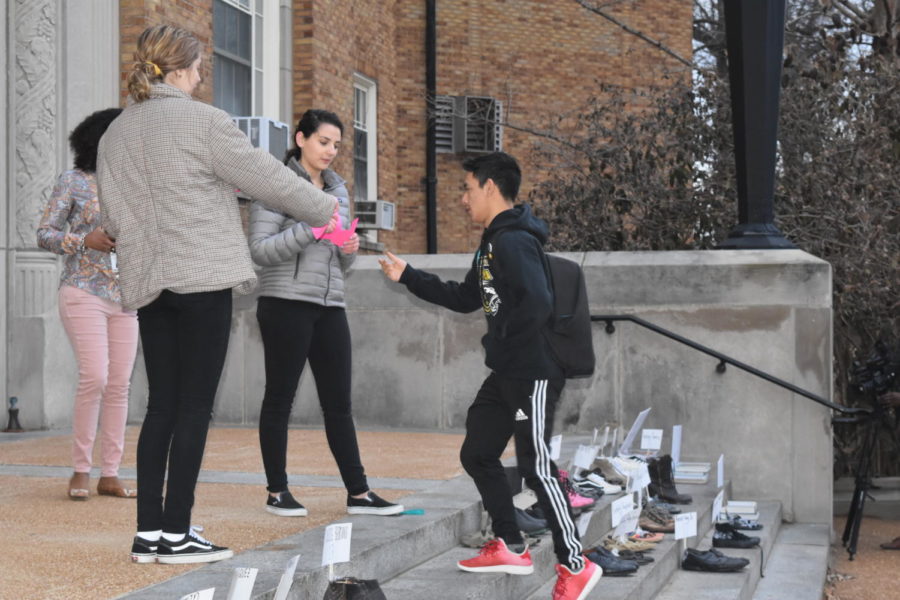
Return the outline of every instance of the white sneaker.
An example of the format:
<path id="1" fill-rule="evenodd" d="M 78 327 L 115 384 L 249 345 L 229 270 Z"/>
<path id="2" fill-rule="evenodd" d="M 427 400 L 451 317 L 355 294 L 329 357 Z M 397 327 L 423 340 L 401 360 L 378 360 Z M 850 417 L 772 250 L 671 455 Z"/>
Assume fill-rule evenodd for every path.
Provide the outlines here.
<path id="1" fill-rule="evenodd" d="M 609 495 L 619 493 L 623 491 L 623 487 L 609 483 L 599 475 L 594 473 L 589 473 L 584 477 L 575 477 L 574 482 L 580 486 L 588 486 L 597 488 L 603 491 L 604 494 Z"/>

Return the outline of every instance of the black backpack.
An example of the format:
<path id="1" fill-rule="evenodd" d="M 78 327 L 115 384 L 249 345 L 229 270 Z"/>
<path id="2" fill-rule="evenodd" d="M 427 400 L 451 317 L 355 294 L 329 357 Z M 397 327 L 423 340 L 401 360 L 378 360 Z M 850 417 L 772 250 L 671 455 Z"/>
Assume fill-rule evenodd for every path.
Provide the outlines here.
<path id="1" fill-rule="evenodd" d="M 579 378 L 592 376 L 595 368 L 595 356 L 592 341 L 592 329 L 584 275 L 580 265 L 573 261 L 561 257 L 544 254 L 551 285 L 554 295 L 553 316 L 544 328 L 544 334 L 556 362 L 563 370 L 566 378 Z"/>

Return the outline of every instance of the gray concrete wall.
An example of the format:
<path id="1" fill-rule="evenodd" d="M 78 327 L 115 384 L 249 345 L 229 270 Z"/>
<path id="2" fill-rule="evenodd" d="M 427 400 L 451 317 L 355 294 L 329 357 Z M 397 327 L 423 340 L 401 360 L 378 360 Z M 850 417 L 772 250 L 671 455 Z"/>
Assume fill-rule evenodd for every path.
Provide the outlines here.
<path id="1" fill-rule="evenodd" d="M 727 477 L 733 480 L 735 497 L 781 500 L 787 520 L 830 523 L 832 451 L 829 410 L 732 367 L 721 375 L 714 370 L 718 361 L 633 324 L 620 322 L 611 336 L 597 323 L 593 332 L 598 361 L 594 378 L 569 381 L 557 414 L 557 431 L 589 431 L 610 422 L 627 428 L 641 409 L 653 407 L 645 426 L 665 429 L 664 451 L 669 450 L 671 425 L 683 425 L 683 457 L 713 462 L 724 453 Z M 798 250 L 641 253 L 594 253 L 567 255 L 584 264 L 593 314 L 635 314 L 830 399 L 831 395 L 831 269 L 827 263 Z M 462 315 L 426 304 L 384 279 L 374 257 L 360 257 L 348 281 L 348 316 L 353 337 L 353 404 L 359 426 L 430 429 L 462 429 L 467 407 L 487 373 L 479 340 L 486 327 L 480 313 Z M 216 424 L 256 424 L 265 383 L 253 295 L 236 299 L 229 351 L 215 407 Z M 290 422 L 297 426 L 319 426 L 322 421 L 312 376 L 305 371 Z M 461 279 L 469 265 L 469 255 L 407 256 L 411 263 L 448 279 Z M 60 425 L 64 388 L 75 389 L 72 380 L 57 381 L 51 394 L 52 369 L 45 369 L 43 383 L 49 425 Z M 45 351 L 56 353 L 55 363 L 64 364 L 58 348 L 67 349 L 57 330 L 55 309 L 29 325 L 35 336 L 42 325 Z M 130 421 L 138 424 L 146 407 L 146 378 L 139 354 L 132 382 Z"/>

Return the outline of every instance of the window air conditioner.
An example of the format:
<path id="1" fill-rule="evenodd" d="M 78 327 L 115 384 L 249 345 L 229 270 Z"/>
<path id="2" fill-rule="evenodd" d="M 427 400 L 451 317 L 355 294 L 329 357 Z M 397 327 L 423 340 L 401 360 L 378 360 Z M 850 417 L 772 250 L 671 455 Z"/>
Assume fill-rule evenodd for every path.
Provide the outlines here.
<path id="1" fill-rule="evenodd" d="M 291 142 L 291 130 L 287 124 L 265 117 L 232 117 L 239 129 L 247 135 L 254 146 L 266 150 L 279 160 L 283 160 Z"/>
<path id="2" fill-rule="evenodd" d="M 503 107 L 502 102 L 490 97 L 460 96 L 436 96 L 434 103 L 434 120 L 436 140 L 436 151 L 440 153 L 488 153 L 502 150 L 502 133 Z"/>
<path id="3" fill-rule="evenodd" d="M 359 219 L 357 227 L 361 229 L 376 229 L 393 230 L 395 227 L 395 205 L 391 202 L 380 200 L 374 201 L 356 201 L 354 216 Z"/>

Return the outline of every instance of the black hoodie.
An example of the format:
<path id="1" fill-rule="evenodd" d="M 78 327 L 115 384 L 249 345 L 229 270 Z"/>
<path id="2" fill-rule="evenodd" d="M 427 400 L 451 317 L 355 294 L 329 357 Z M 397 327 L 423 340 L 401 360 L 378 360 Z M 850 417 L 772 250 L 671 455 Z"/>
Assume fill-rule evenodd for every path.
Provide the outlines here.
<path id="1" fill-rule="evenodd" d="M 522 204 L 500 213 L 483 232 L 481 243 L 463 282 L 443 282 L 435 275 L 407 266 L 399 279 L 415 296 L 458 312 L 467 313 L 482 308 L 486 316 L 488 330 L 482 341 L 486 354 L 485 364 L 493 371 L 509 378 L 533 380 L 563 378 L 564 374 L 552 357 L 541 331 L 552 315 L 553 298 L 544 263 L 542 247 L 548 236 L 547 224 L 533 215 L 528 205 Z"/>

